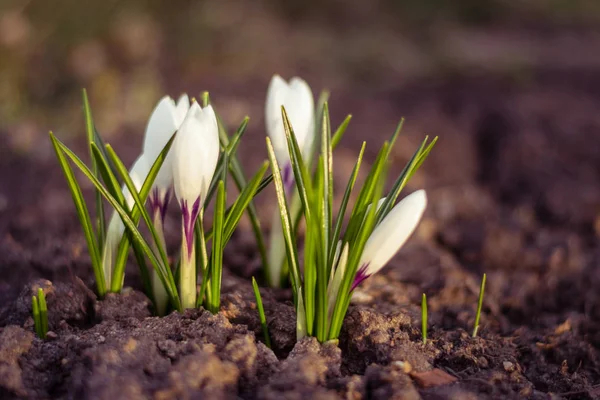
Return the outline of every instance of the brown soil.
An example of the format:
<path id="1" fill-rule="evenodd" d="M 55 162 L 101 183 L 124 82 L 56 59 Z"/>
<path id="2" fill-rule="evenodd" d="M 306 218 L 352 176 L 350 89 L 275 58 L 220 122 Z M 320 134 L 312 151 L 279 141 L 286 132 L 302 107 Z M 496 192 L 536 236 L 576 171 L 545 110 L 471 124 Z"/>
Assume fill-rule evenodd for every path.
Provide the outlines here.
<path id="1" fill-rule="evenodd" d="M 371 161 L 378 142 L 391 133 L 398 115 L 407 116 L 406 134 L 401 137 L 393 169 L 399 170 L 425 132 L 441 135 L 439 144 L 410 188 L 426 187 L 431 205 L 417 235 L 381 273 L 370 278 L 358 289 L 338 342 L 321 345 L 309 338 L 295 344 L 295 321 L 289 291 L 262 290 L 274 350 L 264 346 L 249 278 L 259 267 L 250 234 L 244 228 L 234 236 L 227 252 L 222 312 L 214 316 L 202 309 L 160 318 L 151 316 L 146 297 L 134 289 L 98 301 L 91 290 L 93 282 L 85 247 L 59 168 L 51 158 L 41 162 L 0 149 L 0 181 L 8 196 L 0 221 L 0 398 L 132 399 L 145 398 L 348 399 L 476 399 L 547 398 L 600 399 L 600 246 L 600 120 L 598 116 L 600 80 L 590 75 L 541 70 L 528 82 L 450 79 L 416 83 L 403 88 L 366 92 L 359 99 L 349 93 L 336 93 L 332 100 L 333 119 L 338 122 L 348 110 L 355 114 L 345 145 L 336 154 L 338 188 L 349 172 L 359 142 L 368 136 Z M 51 335 L 45 342 L 34 337 L 29 313 L 31 292 L 41 285 L 47 289 Z M 260 120 L 251 126 L 241 158 L 250 166 L 264 155 Z M 489 274 L 479 338 L 470 338 L 482 272 Z M 423 346 L 420 333 L 420 293 L 428 294 L 430 315 L 429 342 Z M 133 265 L 126 282 L 139 290 Z M 175 215 L 166 226 L 176 232 Z M 263 195 L 262 203 L 273 201 Z"/>

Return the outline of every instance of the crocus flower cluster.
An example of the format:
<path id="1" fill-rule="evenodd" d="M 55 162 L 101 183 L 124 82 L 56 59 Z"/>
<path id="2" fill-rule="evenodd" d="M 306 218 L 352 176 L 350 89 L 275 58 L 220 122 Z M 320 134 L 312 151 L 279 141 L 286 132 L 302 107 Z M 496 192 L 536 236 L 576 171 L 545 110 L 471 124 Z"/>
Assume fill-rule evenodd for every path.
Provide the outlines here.
<path id="1" fill-rule="evenodd" d="M 171 151 L 167 155 L 155 179 L 148 201 L 155 229 L 159 235 L 160 242 L 154 245 L 165 247 L 163 224 L 168 205 L 174 190 L 182 212 L 183 251 L 182 256 L 181 284 L 186 307 L 195 307 L 196 274 L 193 253 L 194 223 L 200 211 L 214 173 L 220 150 L 219 145 L 217 119 L 211 106 L 202 109 L 196 101 L 190 102 L 188 96 L 183 94 L 176 103 L 172 98 L 166 96 L 161 99 L 152 113 L 145 132 L 143 151 L 130 170 L 130 176 L 139 190 L 152 164 L 174 134 L 178 132 Z M 103 260 L 105 279 L 110 282 L 113 261 L 124 230 L 124 226 L 119 216 L 114 212 L 109 224 Z M 155 270 L 153 277 L 153 293 L 159 314 L 164 313 L 169 298 Z M 133 207 L 133 198 L 125 186 L 123 192 L 129 208 Z"/>
<path id="2" fill-rule="evenodd" d="M 231 140 L 222 128 L 211 105 L 202 106 L 184 94 L 176 101 L 166 95 L 159 101 L 148 120 L 141 153 L 129 171 L 109 145 L 105 145 L 95 130 L 85 91 L 86 125 L 93 163 L 92 170 L 51 133 L 51 139 L 68 182 L 87 241 L 100 295 L 110 291 L 118 292 L 122 286 L 128 244 L 132 244 L 147 293 L 152 296 L 158 315 L 164 315 L 170 303 L 178 311 L 203 305 L 213 313 L 218 313 L 224 248 L 244 213 L 248 208 L 263 259 L 261 228 L 251 203 L 255 195 L 271 181 L 275 184 L 278 204 L 271 231 L 268 263 L 264 266 L 267 283 L 276 287 L 291 284 L 297 313 L 297 336 L 314 335 L 321 341 L 337 338 L 352 295 L 359 285 L 386 265 L 406 242 L 418 226 L 427 205 L 427 198 L 424 190 L 417 190 L 395 204 L 406 183 L 426 158 L 435 143 L 425 140 L 399 176 L 388 194 L 384 194 L 387 166 L 399 129 L 382 147 L 361 189 L 352 211 L 346 219 L 346 212 L 365 149 L 364 143 L 346 187 L 339 211 L 334 218 L 333 149 L 347 127 L 348 117 L 332 135 L 327 102 L 322 95 L 316 110 L 311 87 L 303 80 L 294 76 L 289 82 L 275 74 L 268 87 L 265 109 L 266 140 L 269 159 L 248 182 L 234 155 L 247 123 L 247 117 Z M 179 262 L 173 267 L 168 259 L 163 227 L 168 207 L 174 193 L 181 212 L 181 245 Z M 96 187 L 98 223 L 95 229 L 68 160 L 76 165 Z M 226 180 L 228 171 L 233 171 L 233 178 L 240 192 L 233 204 L 227 208 Z M 210 231 L 203 231 L 204 208 L 216 191 L 213 225 Z M 303 219 L 305 227 L 303 258 L 297 243 L 298 223 Z M 114 210 L 105 233 L 102 196 Z M 136 225 L 142 217 L 152 238 L 149 243 Z M 202 273 L 202 285 L 198 291 L 198 259 Z M 273 175 L 262 180 L 270 162 Z M 152 265 L 151 277 L 145 266 L 147 259 Z M 258 287 L 254 281 L 255 296 L 260 304 Z M 126 184 L 119 188 L 117 173 Z M 320 149 L 318 157 L 312 157 L 316 147 Z M 266 332 L 264 312 L 260 320 Z M 206 243 L 210 241 L 212 248 L 209 256 Z M 127 228 L 127 240 L 122 239 Z"/>

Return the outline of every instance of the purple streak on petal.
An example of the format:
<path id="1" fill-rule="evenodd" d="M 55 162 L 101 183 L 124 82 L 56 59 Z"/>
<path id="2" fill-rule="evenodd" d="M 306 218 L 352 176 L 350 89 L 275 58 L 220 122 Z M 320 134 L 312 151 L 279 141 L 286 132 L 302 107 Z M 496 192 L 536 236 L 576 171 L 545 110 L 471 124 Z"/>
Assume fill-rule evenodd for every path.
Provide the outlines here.
<path id="1" fill-rule="evenodd" d="M 153 188 L 148 200 L 151 211 L 155 214 L 159 211 L 163 224 L 166 215 L 167 209 L 171 196 L 171 187 L 166 191 L 163 196 L 160 196 L 160 192 L 158 188 Z"/>
<path id="2" fill-rule="evenodd" d="M 367 269 L 369 264 L 367 263 L 368 264 L 363 264 L 358 270 L 351 288 L 352 292 L 359 284 L 370 276 L 370 274 L 367 274 Z"/>
<path id="3" fill-rule="evenodd" d="M 161 204 L 160 213 L 161 211 L 161 218 L 164 225 L 164 221 L 166 214 L 169 202 L 171 198 L 171 188 L 170 188 L 166 190 L 163 198 Z"/>
<path id="4" fill-rule="evenodd" d="M 291 163 L 287 163 L 283 168 L 282 175 L 282 179 L 284 187 L 286 193 L 289 194 L 293 188 L 295 184 L 295 180 L 294 177 Z"/>
<path id="5" fill-rule="evenodd" d="M 188 207 L 186 200 L 182 200 L 181 205 L 183 222 L 184 234 L 185 238 L 188 252 L 187 256 L 190 257 L 192 250 L 194 235 L 194 225 L 199 213 L 200 197 L 193 204 L 191 210 Z"/>

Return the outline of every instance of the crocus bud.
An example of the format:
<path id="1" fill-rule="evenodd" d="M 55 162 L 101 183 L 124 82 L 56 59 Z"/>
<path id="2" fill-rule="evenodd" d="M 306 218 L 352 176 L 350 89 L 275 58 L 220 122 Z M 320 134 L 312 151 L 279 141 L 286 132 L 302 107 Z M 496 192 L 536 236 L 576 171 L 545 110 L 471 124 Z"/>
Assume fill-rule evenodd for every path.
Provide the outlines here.
<path id="1" fill-rule="evenodd" d="M 110 286 L 110 281 L 112 277 L 112 272 L 119 244 L 124 233 L 125 227 L 119 214 L 113 211 L 112 215 L 109 222 L 103 252 L 103 265 L 104 275 L 107 286 Z M 145 156 L 141 155 L 134 163 L 130 170 L 129 175 L 136 189 L 140 190 L 150 170 L 150 166 Z M 131 209 L 135 202 L 132 195 L 126 186 L 123 186 L 122 191 L 128 208 Z"/>
<path id="2" fill-rule="evenodd" d="M 150 165 L 152 165 L 174 133 L 178 130 L 184 119 L 186 114 L 190 107 L 188 96 L 184 94 L 179 99 L 177 103 L 168 96 L 163 97 L 159 102 L 153 111 L 147 125 L 143 147 L 143 152 L 147 159 Z M 165 159 L 157 176 L 154 182 L 153 188 L 149 197 L 149 202 L 153 213 L 159 213 L 160 217 L 164 218 L 166 210 L 171 194 L 171 189 L 173 180 L 172 173 L 172 157 L 170 152 Z"/>
<path id="3" fill-rule="evenodd" d="M 375 273 L 385 266 L 404 244 L 416 228 L 424 212 L 427 202 L 426 194 L 424 190 L 418 190 L 405 198 L 396 205 L 373 231 L 366 243 L 352 287 L 352 290 L 364 280 Z"/>
<path id="4" fill-rule="evenodd" d="M 173 145 L 173 173 L 175 194 L 182 210 L 183 215 L 184 231 L 189 241 L 192 236 L 193 225 L 198 215 L 202 203 L 205 199 L 215 171 L 220 151 L 217 120 L 213 109 L 210 105 L 203 109 L 195 101 L 190 108 L 180 128 Z"/>
<path id="5" fill-rule="evenodd" d="M 282 169 L 282 178 L 287 189 L 291 188 L 294 181 L 283 121 L 281 107 L 285 108 L 297 141 L 304 158 L 309 159 L 315 135 L 314 120 L 314 103 L 312 91 L 305 81 L 297 77 L 292 78 L 288 83 L 278 75 L 274 75 L 268 88 L 265 111 L 266 130 L 271 140 L 278 163 Z"/>

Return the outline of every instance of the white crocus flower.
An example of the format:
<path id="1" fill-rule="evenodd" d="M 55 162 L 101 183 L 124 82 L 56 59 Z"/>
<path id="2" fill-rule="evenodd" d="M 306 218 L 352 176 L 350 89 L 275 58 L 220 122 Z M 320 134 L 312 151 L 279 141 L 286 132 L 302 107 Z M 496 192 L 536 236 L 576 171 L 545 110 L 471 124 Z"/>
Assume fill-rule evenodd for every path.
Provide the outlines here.
<path id="1" fill-rule="evenodd" d="M 196 271 L 194 245 L 194 224 L 200 212 L 207 195 L 210 183 L 215 171 L 220 151 L 217 120 L 214 111 L 210 105 L 203 109 L 199 106 L 197 102 L 193 102 L 178 132 L 173 144 L 173 173 L 175 194 L 182 210 L 182 228 L 183 234 L 180 273 L 180 286 L 182 306 L 186 308 L 194 308 L 196 301 Z"/>
<path id="2" fill-rule="evenodd" d="M 310 158 L 315 135 L 314 99 L 311 89 L 305 81 L 297 77 L 293 77 L 288 83 L 278 75 L 274 75 L 268 88 L 265 111 L 266 130 L 271 140 L 278 163 L 282 169 L 282 177 L 287 190 L 291 188 L 294 182 L 281 108 L 283 105 L 285 109 L 304 159 L 308 160 Z"/>
<path id="3" fill-rule="evenodd" d="M 107 287 L 110 287 L 115 260 L 120 242 L 125 230 L 125 227 L 119 214 L 114 210 L 109 222 L 103 252 L 103 259 L 102 259 L 105 282 Z M 150 166 L 146 158 L 142 154 L 134 163 L 130 170 L 129 175 L 134 184 L 135 188 L 139 191 L 149 172 Z M 123 186 L 122 191 L 128 207 L 130 210 L 135 203 L 134 198 L 126 186 Z"/>
<path id="4" fill-rule="evenodd" d="M 176 103 L 171 97 L 165 96 L 161 99 L 153 111 L 149 119 L 144 138 L 143 153 L 151 166 L 158 157 L 167 143 L 183 122 L 190 105 L 188 96 L 184 93 Z M 172 170 L 172 163 L 173 157 L 170 151 L 164 161 L 156 177 L 151 191 L 148 198 L 154 226 L 159 238 L 159 243 L 154 244 L 166 250 L 163 226 L 165 216 L 172 192 L 173 179 Z M 153 270 L 152 279 L 153 294 L 158 315 L 164 315 L 168 302 L 168 295 L 157 272 Z"/>
<path id="5" fill-rule="evenodd" d="M 282 115 L 281 106 L 285 108 L 287 114 L 303 157 L 304 161 L 308 163 L 310 161 L 315 134 L 315 118 L 314 101 L 312 91 L 307 83 L 298 77 L 293 77 L 288 83 L 278 75 L 274 75 L 268 89 L 265 110 L 265 117 L 266 129 L 273 145 L 274 151 L 280 168 L 285 189 L 288 194 L 292 193 L 295 184 Z M 281 284 L 283 265 L 285 261 L 285 251 L 281 223 L 276 212 L 273 221 L 270 239 L 269 254 L 269 267 L 268 276 L 271 286 L 277 287 Z M 292 204 L 292 219 L 301 209 L 299 199 L 295 198 Z"/>
<path id="6" fill-rule="evenodd" d="M 150 118 L 146 129 L 143 147 L 143 152 L 151 166 L 152 165 L 174 133 L 178 130 L 184 119 L 190 107 L 189 98 L 184 94 L 179 99 L 177 103 L 168 96 L 163 97 L 159 102 L 153 111 Z M 160 217 L 162 222 L 164 218 L 167 206 L 171 196 L 171 191 L 173 179 L 172 174 L 172 159 L 171 152 L 168 153 L 154 182 L 153 188 L 149 197 L 150 207 L 155 218 Z"/>
<path id="7" fill-rule="evenodd" d="M 405 198 L 394 207 L 373 231 L 366 243 L 352 287 L 352 290 L 364 280 L 378 271 L 385 266 L 404 244 L 416 228 L 425 210 L 427 203 L 426 194 L 424 190 L 418 190 Z"/>

